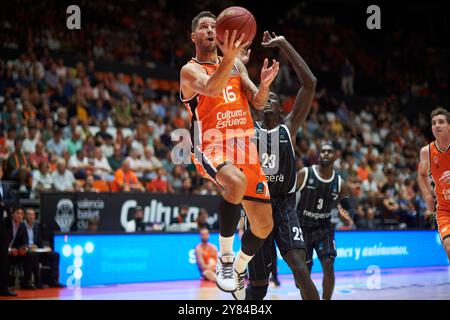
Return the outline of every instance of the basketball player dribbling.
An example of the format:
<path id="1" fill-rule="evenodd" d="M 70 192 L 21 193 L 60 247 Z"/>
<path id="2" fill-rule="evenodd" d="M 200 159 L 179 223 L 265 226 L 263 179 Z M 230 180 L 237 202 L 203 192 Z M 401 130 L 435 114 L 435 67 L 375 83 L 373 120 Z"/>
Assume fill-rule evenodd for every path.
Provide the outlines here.
<path id="1" fill-rule="evenodd" d="M 245 34 L 236 39 L 237 30 L 226 30 L 222 44 L 217 40 L 215 31 L 216 15 L 205 11 L 198 14 L 192 21 L 191 38 L 195 46 L 196 55 L 181 70 L 180 77 L 181 97 L 187 108 L 191 118 L 192 157 L 198 171 L 205 177 L 220 186 L 222 198 L 219 208 L 219 253 L 216 272 L 217 276 L 216 281 L 218 288 L 226 292 L 234 292 L 238 286 L 243 285 L 245 272 L 249 262 L 272 231 L 273 223 L 269 192 L 265 176 L 260 165 L 256 145 L 251 141 L 255 134 L 249 104 L 258 109 L 263 109 L 269 96 L 269 87 L 278 72 L 279 64 L 274 59 L 272 67 L 268 68 L 268 60 L 264 59 L 259 89 L 253 84 L 244 65 L 237 57 L 241 50 L 250 44 L 243 41 Z M 241 203 L 246 212 L 252 227 L 243 234 L 241 248 L 235 260 L 233 249 L 234 236 L 241 216 Z M 222 51 L 223 57 L 217 55 L 217 46 Z"/>
<path id="2" fill-rule="evenodd" d="M 418 183 L 427 206 L 428 213 L 435 213 L 438 227 L 438 231 L 444 248 L 450 261 L 450 113 L 442 107 L 437 107 L 431 114 L 431 122 L 433 135 L 436 140 L 421 149 L 420 154 L 420 160 L 418 170 Z M 434 187 L 432 186 L 433 181 Z"/>

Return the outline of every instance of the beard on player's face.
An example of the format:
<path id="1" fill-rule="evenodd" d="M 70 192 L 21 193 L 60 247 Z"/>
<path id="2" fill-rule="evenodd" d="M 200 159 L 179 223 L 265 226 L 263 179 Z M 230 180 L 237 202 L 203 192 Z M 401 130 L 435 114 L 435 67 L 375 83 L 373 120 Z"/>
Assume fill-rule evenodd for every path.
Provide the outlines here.
<path id="1" fill-rule="evenodd" d="M 212 52 L 216 51 L 217 47 L 217 43 L 214 39 L 214 34 L 201 34 L 197 33 L 194 38 L 194 42 L 201 52 Z"/>

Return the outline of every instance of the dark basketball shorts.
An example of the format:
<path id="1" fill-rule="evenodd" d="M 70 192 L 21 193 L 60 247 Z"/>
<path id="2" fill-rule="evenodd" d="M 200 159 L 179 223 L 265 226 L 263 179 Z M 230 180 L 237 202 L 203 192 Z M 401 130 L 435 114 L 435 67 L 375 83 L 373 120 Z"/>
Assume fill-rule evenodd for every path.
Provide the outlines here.
<path id="1" fill-rule="evenodd" d="M 313 251 L 315 250 L 319 259 L 320 260 L 327 257 L 334 259 L 337 255 L 336 245 L 335 242 L 334 230 L 330 225 L 325 227 L 311 228 L 303 227 L 303 232 L 307 254 L 307 262 L 312 265 L 313 255 Z"/>
<path id="2" fill-rule="evenodd" d="M 296 211 L 295 194 L 293 193 L 283 197 L 271 198 L 272 209 L 274 222 L 274 227 L 270 236 L 265 241 L 263 245 L 249 263 L 249 278 L 254 281 L 267 279 L 272 271 L 273 262 L 277 257 L 275 242 L 278 247 L 282 256 L 288 251 L 292 249 L 305 249 L 303 237 Z M 247 220 L 245 226 L 249 227 Z"/>

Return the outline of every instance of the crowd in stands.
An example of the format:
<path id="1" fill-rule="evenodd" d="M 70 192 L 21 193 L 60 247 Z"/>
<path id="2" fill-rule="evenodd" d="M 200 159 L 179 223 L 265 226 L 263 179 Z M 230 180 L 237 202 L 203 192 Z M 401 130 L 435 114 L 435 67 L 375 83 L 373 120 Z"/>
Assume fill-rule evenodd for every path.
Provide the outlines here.
<path id="1" fill-rule="evenodd" d="M 377 37 L 377 33 L 368 33 L 351 17 L 357 9 L 333 10 L 309 1 L 304 1 L 296 4 L 280 4 L 272 8 L 271 15 L 278 17 L 272 20 L 263 10 L 251 7 L 258 23 L 258 35 L 266 28 L 284 34 L 304 55 L 313 70 L 327 72 L 333 71 L 345 77 L 349 73 L 348 62 L 353 65 L 355 79 L 370 79 L 369 84 L 387 94 L 394 92 L 405 97 L 422 97 L 445 94 L 448 98 L 448 76 L 450 69 L 448 52 L 445 48 L 445 34 L 439 24 L 446 23 L 446 15 L 435 9 L 432 17 L 422 16 L 420 27 L 412 15 L 408 20 L 408 10 L 401 19 L 392 19 L 396 8 L 388 5 L 384 12 L 384 27 L 397 31 L 387 32 Z M 65 3 L 59 2 L 35 2 L 28 0 L 6 2 L 0 13 L 0 45 L 7 48 L 30 48 L 34 51 L 44 48 L 51 51 L 71 52 L 89 60 L 118 61 L 128 64 L 141 65 L 158 62 L 179 69 L 194 53 L 190 37 L 190 25 L 192 17 L 202 10 L 210 10 L 217 14 L 225 7 L 236 4 L 232 1 L 195 0 L 184 3 L 172 0 L 162 0 L 155 2 L 136 0 L 125 5 L 103 0 L 92 2 L 85 0 L 79 3 L 82 13 L 82 29 L 75 32 L 67 32 L 65 21 L 67 16 Z M 255 39 L 249 67 L 250 74 L 256 79 L 267 50 L 259 46 L 260 39 Z M 287 76 L 284 85 L 296 84 L 289 79 L 289 70 L 279 71 Z M 397 25 L 390 25 L 389 19 L 396 21 Z M 33 19 L 29 19 L 28 12 L 33 12 Z M 56 78 L 50 76 L 54 86 Z M 126 92 L 128 99 L 131 92 Z"/>
<path id="2" fill-rule="evenodd" d="M 171 159 L 171 151 L 174 145 L 170 136 L 174 128 L 188 128 L 187 115 L 183 106 L 170 91 L 159 99 L 144 98 L 145 87 L 123 81 L 120 74 L 110 82 L 96 78 L 95 68 L 88 74 L 86 65 L 78 64 L 76 68 L 68 68 L 61 64 L 56 68 L 54 61 L 33 61 L 24 53 L 18 60 L 0 62 L 1 114 L 1 131 L 0 144 L 2 163 L 7 179 L 17 181 L 19 192 L 36 199 L 41 191 L 145 191 L 167 193 L 202 194 L 218 194 L 215 185 L 201 178 L 192 165 L 174 165 Z M 354 111 L 343 101 L 333 99 L 325 89 L 317 93 L 308 119 L 297 135 L 298 168 L 316 163 L 320 144 L 326 140 L 332 140 L 338 151 L 337 168 L 352 187 L 357 215 L 357 224 L 362 227 L 375 227 L 374 216 L 397 217 L 409 226 L 417 226 L 416 213 L 423 217 L 425 206 L 418 190 L 415 177 L 418 149 L 427 142 L 423 131 L 428 129 L 428 121 L 424 116 L 418 125 L 412 123 L 404 116 L 395 112 L 395 101 L 383 101 L 369 105 L 359 112 Z M 42 66 L 42 76 L 31 73 Z M 52 85 L 52 75 L 55 79 L 56 87 Z"/>
<path id="3" fill-rule="evenodd" d="M 76 32 L 65 32 L 65 23 L 53 23 L 58 19 L 65 21 L 65 11 L 58 6 L 25 2 L 33 8 L 35 19 L 27 19 L 25 13 L 0 10 L 0 44 L 7 48 L 26 48 L 17 59 L 0 59 L 0 158 L 6 179 L 16 181 L 19 194 L 23 197 L 38 198 L 41 191 L 123 191 L 192 194 L 218 194 L 216 187 L 201 177 L 193 165 L 175 165 L 170 157 L 174 143 L 170 137 L 174 129 L 189 128 L 188 115 L 178 96 L 177 88 L 155 89 L 153 79 L 119 73 L 104 73 L 97 70 L 95 61 L 102 60 L 140 65 L 148 61 L 159 61 L 177 69 L 191 57 L 194 48 L 189 40 L 190 16 L 180 19 L 179 12 L 162 1 L 151 3 L 132 2 L 128 7 L 103 1 L 92 3 L 83 0 L 83 30 Z M 336 70 L 343 78 L 342 92 L 347 95 L 357 94 L 358 86 L 352 82 L 362 77 L 374 77 L 391 89 L 383 98 L 367 104 L 362 110 L 355 110 L 344 98 L 336 98 L 332 91 L 320 85 L 307 121 L 298 133 L 297 145 L 298 169 L 316 163 L 319 147 L 324 140 L 332 140 L 338 152 L 337 168 L 351 187 L 356 226 L 360 228 L 377 228 L 380 222 L 394 220 L 403 227 L 433 226 L 432 216 L 425 215 L 425 205 L 417 187 L 416 172 L 419 148 L 427 143 L 426 134 L 429 130 L 429 118 L 421 117 L 412 121 L 396 111 L 404 95 L 431 96 L 448 87 L 448 74 L 439 70 L 445 55 L 438 49 L 411 42 L 410 35 L 391 34 L 397 54 L 386 56 L 342 44 L 361 40 L 357 34 L 326 19 L 321 20 L 293 10 L 284 18 L 274 22 L 274 29 L 279 30 L 300 50 L 314 72 Z M 53 58 L 53 52 L 72 52 L 87 57 L 87 62 L 70 66 L 61 58 Z M 251 76 L 256 80 L 264 52 L 256 48 L 250 60 L 249 69 Z M 276 82 L 299 87 L 285 63 Z M 300 17 L 305 28 L 292 28 L 292 21 Z M 283 95 L 288 110 L 293 97 Z M 400 64 L 397 60 L 408 50 L 407 59 Z M 191 10 L 196 10 L 204 2 L 198 1 Z M 410 73 L 405 77 L 400 76 L 406 69 Z M 139 17 L 134 14 L 139 5 Z M 421 59 L 424 49 L 426 58 Z M 399 94 L 391 98 L 390 93 Z"/>

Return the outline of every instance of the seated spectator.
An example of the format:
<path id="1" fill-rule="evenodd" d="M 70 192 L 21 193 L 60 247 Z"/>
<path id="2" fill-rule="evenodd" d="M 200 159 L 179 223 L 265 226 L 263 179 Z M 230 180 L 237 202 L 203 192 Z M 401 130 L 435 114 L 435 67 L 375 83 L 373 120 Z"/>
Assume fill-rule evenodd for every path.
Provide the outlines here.
<path id="1" fill-rule="evenodd" d="M 82 192 L 96 192 L 96 193 L 100 192 L 99 189 L 98 189 L 93 186 L 94 184 L 94 176 L 92 175 L 88 175 L 85 182 Z"/>
<path id="2" fill-rule="evenodd" d="M 177 193 L 181 190 L 182 186 L 182 180 L 187 177 L 188 177 L 188 173 L 185 171 L 183 171 L 183 167 L 179 165 L 177 165 L 173 167 L 172 173 L 169 177 L 169 182 L 175 193 Z"/>
<path id="3" fill-rule="evenodd" d="M 71 138 L 66 140 L 67 150 L 70 156 L 74 155 L 77 151 L 82 149 L 83 148 L 83 144 L 81 140 L 80 134 L 78 130 L 76 130 L 72 132 Z"/>
<path id="4" fill-rule="evenodd" d="M 35 152 L 29 154 L 29 158 L 32 171 L 33 170 L 35 170 L 39 168 L 39 163 L 44 162 L 42 161 L 48 162 L 49 160 L 48 154 L 45 152 L 44 145 L 40 140 L 38 143 L 37 141 L 35 148 Z"/>
<path id="5" fill-rule="evenodd" d="M 133 216 L 133 220 L 129 221 L 126 227 L 126 232 L 142 232 L 146 231 L 146 225 L 144 222 L 144 212 L 142 206 L 136 206 L 135 211 Z"/>
<path id="6" fill-rule="evenodd" d="M 76 179 L 80 179 L 82 180 L 86 179 L 87 174 L 90 167 L 88 159 L 85 155 L 84 151 L 82 150 L 78 150 L 76 154 L 77 155 L 72 155 L 69 160 L 68 166 L 71 171 L 73 172 Z"/>
<path id="7" fill-rule="evenodd" d="M 114 147 L 113 138 L 111 137 L 110 139 L 108 136 L 105 140 L 105 143 L 100 146 L 102 153 L 107 159 L 113 155 L 114 151 Z"/>
<path id="8" fill-rule="evenodd" d="M 22 149 L 22 142 L 20 138 L 16 138 L 14 144 L 15 150 L 9 156 L 7 160 L 6 169 L 8 173 L 9 179 L 14 180 L 19 180 L 19 175 L 22 170 L 28 174 L 30 173 L 29 161 Z"/>
<path id="9" fill-rule="evenodd" d="M 116 144 L 115 143 L 114 148 L 113 154 L 112 156 L 108 158 L 108 162 L 111 168 L 114 172 L 118 170 L 121 167 L 124 160 L 125 159 L 122 154 L 122 149 L 120 145 Z"/>
<path id="10" fill-rule="evenodd" d="M 82 120 L 81 123 L 81 128 L 79 129 L 81 140 L 84 141 L 88 138 L 86 137 L 92 136 L 92 134 L 91 129 L 90 129 L 88 120 Z"/>
<path id="11" fill-rule="evenodd" d="M 197 220 L 198 229 L 205 228 L 211 229 L 211 226 L 208 221 L 209 216 L 208 212 L 205 208 L 201 208 L 198 215 Z"/>
<path id="12" fill-rule="evenodd" d="M 133 122 L 133 119 L 131 113 L 131 104 L 129 100 L 126 96 L 122 96 L 121 100 L 117 102 L 114 106 L 113 111 L 113 116 L 115 124 L 126 128 L 131 126 Z"/>
<path id="13" fill-rule="evenodd" d="M 30 195 L 34 198 L 38 197 L 38 196 L 40 192 L 51 191 L 53 190 L 53 184 L 54 184 L 52 176 L 50 172 L 49 171 L 49 164 L 46 162 L 41 162 L 39 165 L 39 170 L 37 170 L 33 171 L 32 181 L 32 185 L 31 189 L 32 191 L 32 195 Z"/>
<path id="14" fill-rule="evenodd" d="M 72 136 L 75 131 L 77 131 L 78 122 L 78 118 L 74 117 L 71 117 L 69 121 L 69 126 L 66 126 L 62 131 L 62 138 L 65 140 L 69 140 Z"/>
<path id="15" fill-rule="evenodd" d="M 9 247 L 9 258 L 10 264 L 23 263 L 24 275 L 22 280 L 21 278 L 21 288 L 26 289 L 42 288 L 40 280 L 39 263 L 38 256 L 29 249 L 28 245 L 27 226 L 23 223 L 24 213 L 22 207 L 16 207 L 12 214 L 10 227 L 12 230 L 12 238 Z M 34 286 L 32 283 L 32 276 L 34 276 Z"/>
<path id="16" fill-rule="evenodd" d="M 101 180 L 109 181 L 113 181 L 114 180 L 114 176 L 112 174 L 112 170 L 105 156 L 103 156 L 102 152 L 100 148 L 101 147 L 96 147 L 94 151 L 94 159 L 93 163 L 94 171 L 94 177 L 96 177 Z"/>
<path id="17" fill-rule="evenodd" d="M 58 253 L 52 251 L 51 247 L 45 246 L 40 232 L 40 228 L 39 224 L 35 222 L 36 218 L 36 214 L 33 208 L 27 208 L 25 214 L 25 222 L 26 222 L 28 246 L 31 252 L 38 251 L 35 249 L 45 249 L 46 251 L 37 253 L 39 263 L 50 267 L 50 273 L 47 285 L 51 287 L 62 287 L 59 282 L 59 263 L 60 257 Z M 44 280 L 42 276 L 40 280 Z"/>
<path id="18" fill-rule="evenodd" d="M 355 209 L 356 214 L 355 215 L 355 224 L 358 229 L 369 229 L 367 230 L 375 229 L 375 223 L 374 219 L 375 217 L 376 209 L 375 207 L 371 205 L 369 201 L 363 201 L 357 205 Z"/>
<path id="19" fill-rule="evenodd" d="M 89 110 L 90 120 L 90 124 L 95 125 L 100 122 L 100 126 L 103 121 L 107 121 L 109 117 L 109 114 L 104 102 L 103 99 L 98 99 L 98 97 L 95 101 L 95 107 L 91 106 Z M 99 91 L 97 90 L 99 89 L 94 89 L 95 90 Z"/>
<path id="20" fill-rule="evenodd" d="M 217 247 L 209 242 L 209 238 L 210 236 L 208 228 L 204 227 L 200 229 L 200 236 L 201 242 L 195 247 L 195 251 L 197 263 L 202 279 L 209 281 L 216 281 L 216 265 L 218 253 Z"/>
<path id="21" fill-rule="evenodd" d="M 30 126 L 28 129 L 28 134 L 26 138 L 23 142 L 23 146 L 22 148 L 24 153 L 28 154 L 33 153 L 35 152 L 36 144 L 38 143 L 39 139 L 38 135 L 37 134 L 37 130 L 36 126 Z"/>
<path id="22" fill-rule="evenodd" d="M 164 168 L 159 168 L 157 171 L 157 177 L 149 183 L 148 187 L 148 191 L 155 192 L 164 193 L 173 192 L 172 188 L 168 182 L 167 174 Z"/>
<path id="23" fill-rule="evenodd" d="M 181 194 L 192 194 L 192 181 L 190 177 L 187 177 L 183 179 L 182 183 L 182 187 L 180 191 Z"/>
<path id="24" fill-rule="evenodd" d="M 95 141 L 97 146 L 101 146 L 101 145 L 105 144 L 107 139 L 113 139 L 112 135 L 107 132 L 108 124 L 107 120 L 104 120 L 100 122 L 100 125 L 99 130 L 95 135 Z"/>
<path id="25" fill-rule="evenodd" d="M 59 157 L 63 157 L 65 152 L 67 151 L 67 145 L 66 141 L 62 139 L 62 133 L 61 129 L 56 129 L 54 132 L 53 138 L 49 139 L 46 146 L 48 152 L 55 154 Z"/>
<path id="26" fill-rule="evenodd" d="M 125 159 L 121 167 L 116 171 L 114 180 L 112 188 L 112 191 L 122 191 L 126 192 L 135 191 L 144 191 L 145 189 L 139 181 L 136 175 L 133 171 L 130 166 L 130 159 Z"/>
<path id="27" fill-rule="evenodd" d="M 146 146 L 144 149 L 144 153 L 142 157 L 141 158 L 141 162 L 144 169 L 144 177 L 149 180 L 155 178 L 155 171 L 158 169 L 163 167 L 163 165 L 161 161 L 154 156 L 153 148 L 150 146 Z"/>
<path id="28" fill-rule="evenodd" d="M 376 197 L 376 196 L 378 193 L 378 186 L 376 182 L 374 181 L 373 176 L 372 174 L 369 174 L 367 180 L 363 181 L 361 185 L 361 188 L 363 193 L 363 197 L 366 198 L 371 198 Z"/>
<path id="29" fill-rule="evenodd" d="M 130 167 L 135 173 L 138 178 L 141 179 L 143 178 L 143 173 L 144 169 L 142 165 L 141 159 L 141 155 L 137 149 L 131 149 L 130 154 L 128 158 L 130 161 Z"/>
<path id="30" fill-rule="evenodd" d="M 187 222 L 187 215 L 189 211 L 189 206 L 186 204 L 182 204 L 179 208 L 178 215 L 171 220 L 171 224 L 179 224 L 189 222 L 188 220 Z"/>
<path id="31" fill-rule="evenodd" d="M 74 190 L 75 177 L 71 171 L 66 169 L 66 163 L 64 159 L 59 159 L 57 163 L 57 169 L 56 171 L 52 173 L 52 177 L 54 186 L 55 191 L 69 192 L 73 192 Z"/>

